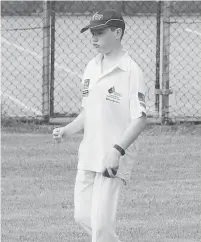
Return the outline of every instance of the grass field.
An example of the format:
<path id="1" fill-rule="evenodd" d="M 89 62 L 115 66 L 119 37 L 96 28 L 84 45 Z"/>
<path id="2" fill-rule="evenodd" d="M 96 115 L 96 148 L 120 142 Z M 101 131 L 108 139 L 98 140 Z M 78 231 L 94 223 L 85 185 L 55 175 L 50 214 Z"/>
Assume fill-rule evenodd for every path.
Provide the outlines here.
<path id="1" fill-rule="evenodd" d="M 8 116 L 34 116 L 33 108 L 42 111 L 42 73 L 43 23 L 42 17 L 34 16 L 22 17 L 2 17 L 2 92 L 3 108 Z M 170 28 L 170 86 L 174 92 L 170 96 L 170 116 L 186 116 L 201 117 L 201 67 L 199 63 L 201 56 L 200 50 L 201 46 L 200 35 L 185 31 L 188 27 L 193 31 L 201 32 L 201 24 L 199 20 L 199 16 L 185 16 L 181 17 L 172 17 Z M 90 42 L 90 33 L 80 34 L 80 28 L 88 23 L 89 18 L 85 16 L 75 16 L 56 16 L 55 51 L 55 89 L 54 96 L 55 100 L 54 107 L 56 113 L 66 113 L 68 114 L 79 113 L 81 102 L 81 82 L 80 78 L 86 65 L 90 59 L 94 57 L 95 53 Z M 124 48 L 128 50 L 132 57 L 140 66 L 144 71 L 147 90 L 146 97 L 148 110 L 153 116 L 155 97 L 156 47 L 156 16 L 124 16 L 127 26 L 123 42 Z M 25 104 L 28 108 L 20 104 L 19 101 Z M 36 27 L 38 29 L 26 29 Z"/>
<path id="2" fill-rule="evenodd" d="M 177 127 L 154 126 L 146 129 L 140 138 L 140 148 L 139 160 L 135 163 L 130 183 L 122 192 L 118 212 L 117 231 L 122 242 L 197 242 L 201 241 L 200 220 L 201 197 L 200 193 L 201 183 L 201 156 L 200 152 L 201 140 L 201 126 Z M 78 147 L 81 140 L 81 135 L 77 135 L 69 139 L 59 146 L 55 147 L 50 133 L 52 128 L 47 127 L 46 131 L 39 129 L 28 131 L 22 128 L 3 128 L 2 133 L 2 237 L 2 242 L 35 241 L 40 242 L 89 241 L 87 235 L 73 222 L 73 191 L 76 172 Z"/>

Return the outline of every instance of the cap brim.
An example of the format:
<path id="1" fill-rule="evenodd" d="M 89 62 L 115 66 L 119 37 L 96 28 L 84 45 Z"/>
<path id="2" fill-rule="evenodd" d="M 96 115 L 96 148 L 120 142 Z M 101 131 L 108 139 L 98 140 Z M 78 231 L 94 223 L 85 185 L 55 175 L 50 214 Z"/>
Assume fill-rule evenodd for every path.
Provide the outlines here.
<path id="1" fill-rule="evenodd" d="M 105 24 L 99 25 L 90 25 L 92 24 L 88 25 L 85 27 L 81 29 L 81 33 L 82 33 L 88 30 L 88 29 L 99 30 L 104 29 L 110 26 Z"/>
<path id="2" fill-rule="evenodd" d="M 82 28 L 80 32 L 82 33 L 89 29 L 90 27 L 90 25 L 85 26 L 87 27 Z"/>

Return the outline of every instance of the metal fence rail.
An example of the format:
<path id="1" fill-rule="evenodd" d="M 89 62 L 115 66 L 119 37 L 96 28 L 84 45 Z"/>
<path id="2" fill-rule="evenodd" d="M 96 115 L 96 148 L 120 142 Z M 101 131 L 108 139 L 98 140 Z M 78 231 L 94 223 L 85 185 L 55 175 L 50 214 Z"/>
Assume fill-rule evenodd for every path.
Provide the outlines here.
<path id="1" fill-rule="evenodd" d="M 201 16 L 201 2 L 171 2 L 142 2 L 112 2 L 72 2 L 53 2 L 7 2 L 2 3 L 2 74 L 1 113 L 3 117 L 41 117 L 48 121 L 58 117 L 74 117 L 79 114 L 81 105 L 81 76 L 86 65 L 96 54 L 90 42 L 90 33 L 80 34 L 80 29 L 87 23 L 94 12 L 107 7 L 115 7 L 122 11 L 126 24 L 126 31 L 122 41 L 124 47 L 144 71 L 147 89 L 146 96 L 148 112 L 148 117 L 164 122 L 187 120 L 197 121 L 201 119 Z"/>

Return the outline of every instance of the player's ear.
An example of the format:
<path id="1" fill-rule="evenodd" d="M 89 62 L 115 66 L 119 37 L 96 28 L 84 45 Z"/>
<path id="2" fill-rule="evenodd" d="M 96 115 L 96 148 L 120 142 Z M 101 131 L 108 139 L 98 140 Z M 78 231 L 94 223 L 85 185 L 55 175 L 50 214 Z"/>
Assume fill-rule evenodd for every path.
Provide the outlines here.
<path id="1" fill-rule="evenodd" d="M 121 28 L 117 28 L 116 31 L 116 39 L 122 40 L 121 39 L 122 33 L 122 29 Z"/>

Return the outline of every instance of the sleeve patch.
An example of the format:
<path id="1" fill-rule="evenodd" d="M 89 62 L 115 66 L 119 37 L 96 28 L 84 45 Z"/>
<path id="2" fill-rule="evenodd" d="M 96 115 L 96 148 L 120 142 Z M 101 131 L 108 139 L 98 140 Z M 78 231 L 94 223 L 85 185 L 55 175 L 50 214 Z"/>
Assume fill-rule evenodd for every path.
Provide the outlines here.
<path id="1" fill-rule="evenodd" d="M 145 112 L 142 112 L 142 117 L 145 117 L 146 119 L 147 116 Z"/>
<path id="2" fill-rule="evenodd" d="M 140 102 L 140 104 L 145 110 L 146 108 L 146 106 L 144 102 Z"/>
<path id="3" fill-rule="evenodd" d="M 145 102 L 145 95 L 142 93 L 138 92 L 138 97 L 139 101 L 146 103 Z"/>
<path id="4" fill-rule="evenodd" d="M 89 90 L 83 90 L 83 97 L 87 97 L 89 94 Z"/>
<path id="5" fill-rule="evenodd" d="M 85 79 L 84 82 L 84 89 L 88 89 L 89 87 L 90 79 Z"/>
<path id="6" fill-rule="evenodd" d="M 87 97 L 89 94 L 89 89 L 90 79 L 85 79 L 83 83 L 84 84 L 83 87 L 83 91 L 82 94 L 83 92 L 83 97 Z"/>

